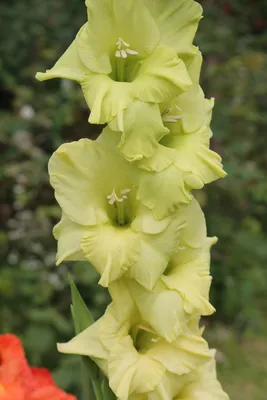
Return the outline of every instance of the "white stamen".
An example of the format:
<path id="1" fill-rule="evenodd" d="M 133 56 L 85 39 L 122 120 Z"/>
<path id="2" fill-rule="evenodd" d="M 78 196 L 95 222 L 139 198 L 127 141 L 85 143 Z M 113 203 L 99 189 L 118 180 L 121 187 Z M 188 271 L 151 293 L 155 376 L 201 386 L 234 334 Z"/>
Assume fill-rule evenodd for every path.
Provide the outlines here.
<path id="1" fill-rule="evenodd" d="M 114 55 L 119 58 L 121 58 L 120 57 L 124 59 L 127 58 L 127 55 L 137 55 L 138 53 L 138 52 L 134 50 L 129 48 L 130 46 L 130 44 L 126 42 L 120 37 L 119 36 L 117 43 L 116 41 L 117 49 Z"/>
<path id="2" fill-rule="evenodd" d="M 125 50 L 123 49 L 119 52 L 121 53 L 121 57 L 125 59 L 126 57 L 127 59 L 127 54 Z"/>
<path id="3" fill-rule="evenodd" d="M 151 337 L 151 341 L 155 343 L 157 343 L 159 340 L 160 339 L 152 338 Z"/>
<path id="4" fill-rule="evenodd" d="M 177 110 L 181 112 L 183 110 L 177 105 L 175 105 L 175 106 L 168 108 L 162 112 L 162 120 L 166 123 L 175 123 L 179 120 L 183 118 L 182 116 L 174 115 L 168 115 L 173 109 L 173 107 L 175 107 Z"/>
<path id="5" fill-rule="evenodd" d="M 120 193 L 121 197 L 118 197 L 115 191 L 115 189 L 114 188 L 111 194 L 107 196 L 107 198 L 109 201 L 108 203 L 112 205 L 117 202 L 121 203 L 129 197 L 127 196 L 125 195 L 131 191 L 131 189 L 124 189 L 120 191 Z"/>
<path id="6" fill-rule="evenodd" d="M 125 50 L 127 54 L 134 55 L 138 55 L 139 53 L 137 51 L 129 49 L 127 49 Z"/>
<path id="7" fill-rule="evenodd" d="M 132 191 L 130 190 L 132 189 L 124 189 L 120 191 L 120 194 L 124 195 Z"/>
<path id="8" fill-rule="evenodd" d="M 120 37 L 118 38 L 118 42 L 116 42 L 118 49 L 121 49 L 121 46 L 124 45 L 126 47 L 130 47 L 130 44 L 126 42 Z"/>
<path id="9" fill-rule="evenodd" d="M 178 120 L 182 119 L 182 116 L 164 116 L 163 119 L 164 122 L 169 123 L 176 123 Z"/>

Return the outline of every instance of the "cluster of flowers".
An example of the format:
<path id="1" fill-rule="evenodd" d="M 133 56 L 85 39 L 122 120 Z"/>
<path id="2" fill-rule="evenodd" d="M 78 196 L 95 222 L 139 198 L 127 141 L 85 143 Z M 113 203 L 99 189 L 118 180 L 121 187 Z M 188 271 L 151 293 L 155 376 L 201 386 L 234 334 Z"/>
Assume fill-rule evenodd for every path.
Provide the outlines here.
<path id="1" fill-rule="evenodd" d="M 27 362 L 22 345 L 16 336 L 10 334 L 0 335 L 0 400 L 77 400 L 74 396 L 67 394 L 56 386 L 49 371 L 43 368 L 30 367 Z"/>
<path id="2" fill-rule="evenodd" d="M 53 155 L 49 163 L 49 171 L 56 198 L 62 210 L 62 219 L 53 231 L 58 243 L 57 263 L 67 260 L 88 260 L 100 274 L 100 285 L 107 287 L 113 299 L 102 318 L 67 343 L 58 345 L 60 352 L 85 355 L 93 359 L 108 378 L 110 387 L 118 399 L 227 400 L 228 396 L 223 391 L 216 377 L 214 355 L 203 338 L 199 323 L 200 317 L 214 313 L 214 307 L 209 303 L 210 273 L 210 247 L 218 239 L 207 237 L 205 219 L 200 207 L 191 193 L 192 189 L 201 189 L 205 184 L 225 176 L 219 155 L 209 149 L 211 134 L 210 124 L 214 99 L 207 100 L 199 84 L 202 57 L 199 49 L 192 44 L 202 12 L 201 6 L 193 0 L 86 0 L 88 22 L 82 27 L 71 45 L 51 70 L 37 74 L 37 79 L 44 80 L 60 77 L 80 82 L 90 112 L 89 122 L 107 125 L 96 141 L 86 139 L 62 145 Z"/>

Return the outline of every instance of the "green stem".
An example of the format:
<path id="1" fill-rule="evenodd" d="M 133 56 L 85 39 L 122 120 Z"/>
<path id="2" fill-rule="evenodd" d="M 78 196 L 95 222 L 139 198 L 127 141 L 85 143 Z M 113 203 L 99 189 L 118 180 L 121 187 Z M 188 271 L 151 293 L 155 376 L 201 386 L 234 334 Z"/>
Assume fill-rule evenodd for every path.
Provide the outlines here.
<path id="1" fill-rule="evenodd" d="M 82 393 L 82 399 L 85 400 L 89 400 L 91 397 L 90 383 L 90 379 L 88 376 L 88 372 L 84 363 L 83 359 L 81 357 L 81 375 Z"/>

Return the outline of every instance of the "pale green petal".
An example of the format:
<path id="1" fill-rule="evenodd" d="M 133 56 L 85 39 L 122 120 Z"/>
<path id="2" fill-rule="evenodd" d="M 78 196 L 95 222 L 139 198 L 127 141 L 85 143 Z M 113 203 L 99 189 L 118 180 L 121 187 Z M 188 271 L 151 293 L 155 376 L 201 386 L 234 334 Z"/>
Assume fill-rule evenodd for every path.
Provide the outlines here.
<path id="1" fill-rule="evenodd" d="M 104 74 L 89 73 L 81 83 L 82 88 L 85 99 L 91 111 L 89 122 L 93 124 L 104 124 L 114 119 L 119 114 L 130 106 L 134 99 L 134 95 L 132 83 L 124 82 L 117 82 L 112 80 L 109 76 Z"/>
<path id="2" fill-rule="evenodd" d="M 49 162 L 49 171 L 51 184 L 55 190 L 55 197 L 64 212 L 72 221 L 84 226 L 108 221 L 108 216 L 106 210 L 106 199 L 104 193 L 103 196 L 96 189 L 96 180 L 99 175 L 99 164 L 101 159 L 98 153 L 96 143 L 86 139 L 62 145 L 52 156 Z"/>
<path id="3" fill-rule="evenodd" d="M 143 0 L 116 0 L 113 2 L 114 6 L 114 14 L 116 15 L 118 23 L 118 36 L 120 36 L 130 44 L 130 48 L 138 52 L 140 57 L 147 57 L 156 47 L 160 39 L 160 34 L 156 23 L 147 9 L 143 4 Z"/>
<path id="4" fill-rule="evenodd" d="M 173 398 L 173 391 L 171 383 L 169 377 L 170 373 L 166 373 L 161 382 L 153 392 L 148 393 L 148 398 L 143 400 L 168 400 Z M 179 376 L 175 375 L 175 379 L 176 383 L 177 381 L 181 382 L 181 386 L 184 382 L 180 381 L 183 381 L 182 377 L 177 377 Z"/>
<path id="5" fill-rule="evenodd" d="M 180 393 L 183 388 L 194 380 L 195 376 L 194 373 L 192 373 L 181 375 L 179 377 L 175 374 L 169 373 L 167 373 L 168 387 L 169 385 L 171 394 L 170 399 L 174 399 L 178 393 Z M 203 365 L 206 365 L 210 362 L 207 362 L 207 363 Z"/>
<path id="6" fill-rule="evenodd" d="M 88 72 L 86 66 L 82 62 L 80 58 L 78 53 L 77 42 L 77 37 L 70 46 L 57 62 L 52 69 L 48 70 L 44 73 L 37 73 L 36 78 L 41 81 L 47 80 L 55 78 L 64 78 L 80 82 L 84 77 L 87 72 Z M 84 29 L 85 24 L 81 29 L 80 32 Z"/>
<path id="7" fill-rule="evenodd" d="M 168 128 L 171 130 L 172 134 L 177 135 L 183 133 L 191 133 L 195 131 L 205 124 L 209 126 L 209 117 L 213 103 L 213 100 L 206 100 L 203 91 L 199 85 L 199 81 L 202 62 L 202 55 L 200 51 L 193 57 L 188 57 L 185 63 L 190 77 L 193 83 L 189 90 L 179 96 L 174 100 L 168 103 L 164 103 L 161 107 L 162 111 L 169 109 L 169 115 L 175 116 L 180 118 L 177 123 L 167 124 Z"/>
<path id="8" fill-rule="evenodd" d="M 170 265 L 185 264 L 196 259 L 201 253 L 206 241 L 207 232 L 205 218 L 204 214 L 198 202 L 194 199 L 189 205 L 181 206 L 179 213 L 185 218 L 186 222 L 185 228 L 181 232 L 179 239 L 179 244 L 177 250 L 173 256 L 171 260 Z M 168 270 L 170 267 L 168 265 Z"/>
<path id="9" fill-rule="evenodd" d="M 63 213 L 61 220 L 54 228 L 53 231 L 54 237 L 57 239 L 58 243 L 56 259 L 56 265 L 58 265 L 63 261 L 80 261 L 85 260 L 83 253 L 81 249 L 81 241 L 83 234 L 84 228 L 68 219 L 68 217 Z"/>
<path id="10" fill-rule="evenodd" d="M 196 369 L 210 360 L 211 356 L 206 341 L 201 337 L 188 333 L 186 333 L 179 336 L 176 340 L 171 343 L 161 340 L 157 342 L 151 342 L 150 349 L 145 353 L 166 367 L 169 372 L 180 375 L 186 374 Z"/>
<path id="11" fill-rule="evenodd" d="M 180 204 L 188 204 L 192 200 L 192 196 L 188 191 L 185 185 L 183 172 L 179 171 L 173 164 L 162 172 L 144 172 L 141 177 L 137 195 L 137 199 L 141 201 L 145 206 L 151 209 L 156 219 L 161 219 L 167 217 L 177 209 Z"/>
<path id="12" fill-rule="evenodd" d="M 120 279 L 113 282 L 109 285 L 109 291 L 112 298 L 112 303 L 108 306 L 104 316 L 101 321 L 99 332 L 99 336 L 102 343 L 109 351 L 126 336 L 127 336 L 132 325 L 139 322 L 140 319 L 138 313 L 134 300 L 125 282 L 125 279 Z"/>
<path id="13" fill-rule="evenodd" d="M 137 262 L 140 256 L 140 237 L 129 228 L 119 227 L 115 227 L 106 224 L 88 228 L 84 231 L 84 235 L 81 243 L 81 247 L 86 257 L 100 274 L 101 278 L 99 284 L 106 287 L 111 282 L 122 276 L 128 269 L 130 267 Z"/>
<path id="14" fill-rule="evenodd" d="M 180 212 L 184 217 L 187 223 L 185 229 L 181 232 L 180 239 L 180 243 L 182 247 L 187 246 L 196 249 L 201 249 L 206 240 L 207 232 L 205 218 L 204 214 L 199 204 L 196 199 L 192 199 L 194 200 L 187 206 L 183 206 Z"/>
<path id="15" fill-rule="evenodd" d="M 167 341 L 171 341 L 175 340 L 182 330 L 186 321 L 182 297 L 177 292 L 166 289 L 165 285 L 159 282 L 151 292 L 147 290 L 133 280 L 127 280 L 126 282 L 133 296 L 141 316 L 144 321 L 149 323 L 158 335 L 164 337 Z"/>
<path id="16" fill-rule="evenodd" d="M 136 264 L 133 265 L 129 270 L 127 275 L 134 279 L 147 289 L 151 291 L 166 268 L 169 260 L 176 248 L 180 231 L 183 225 L 181 222 L 174 219 L 165 231 L 156 235 L 141 234 L 141 251 L 140 256 Z"/>
<path id="17" fill-rule="evenodd" d="M 205 124 L 209 126 L 211 122 L 212 116 L 212 111 L 214 107 L 215 101 L 215 99 L 213 98 L 209 99 L 206 99 L 205 103 L 206 111 L 206 119 Z"/>
<path id="18" fill-rule="evenodd" d="M 116 41 L 116 37 L 112 31 L 110 17 L 106 15 L 105 22 L 105 30 L 98 21 L 103 20 L 104 15 L 99 14 L 101 1 L 94 2 L 95 8 L 93 17 L 89 19 L 89 23 L 86 23 L 77 35 L 77 49 L 79 57 L 84 66 L 87 70 L 87 73 L 94 72 L 101 74 L 101 73 L 110 74 L 112 70 L 110 59 L 110 52 L 114 49 L 114 45 Z M 100 10 L 104 13 L 104 9 Z"/>
<path id="19" fill-rule="evenodd" d="M 183 388 L 194 380 L 194 374 L 189 374 L 177 376 L 177 374 L 173 374 L 169 372 L 167 372 L 158 386 L 154 390 L 150 392 L 145 395 L 131 395 L 128 400 L 167 400 L 174 399 L 179 400 L 179 397 L 174 397 L 179 393 L 180 393 Z"/>
<path id="20" fill-rule="evenodd" d="M 101 343 L 99 339 L 99 330 L 101 319 L 94 323 L 88 328 L 73 338 L 73 339 L 66 343 L 61 343 L 57 345 L 59 352 L 67 354 L 71 354 L 87 356 L 93 358 L 96 363 L 101 367 L 107 368 L 106 363 L 108 357 L 108 353 Z"/>
<path id="21" fill-rule="evenodd" d="M 111 283 L 109 287 L 109 291 L 112 298 L 112 312 L 115 313 L 117 320 L 122 322 L 131 319 L 130 316 L 132 316 L 134 312 L 135 304 L 127 284 L 127 279 L 122 278 Z M 122 304 L 125 306 L 121 307 L 121 305 Z"/>
<path id="22" fill-rule="evenodd" d="M 99 338 L 104 347 L 110 352 L 112 348 L 116 345 L 125 337 L 129 334 L 130 325 L 131 325 L 135 310 L 133 300 L 129 303 L 125 304 L 121 302 L 126 298 L 122 297 L 120 304 L 120 306 L 124 311 L 120 312 L 119 307 L 112 302 L 108 307 L 100 323 L 99 330 Z"/>
<path id="23" fill-rule="evenodd" d="M 149 358 L 145 355 L 141 355 L 135 350 L 131 337 L 127 336 L 111 349 L 109 361 L 109 382 L 110 386 L 118 398 L 123 400 L 127 400 L 130 394 L 135 393 L 145 393 L 154 389 L 160 382 L 165 372 L 165 368 L 160 363 Z"/>
<path id="24" fill-rule="evenodd" d="M 146 207 L 142 204 L 140 204 L 137 211 L 136 210 L 136 215 L 131 225 L 131 228 L 136 232 L 141 232 L 149 234 L 157 234 L 162 232 L 167 228 L 171 221 L 171 217 L 166 218 L 161 220 L 156 220 L 153 216 L 152 212 Z"/>
<path id="25" fill-rule="evenodd" d="M 184 300 L 184 307 L 186 312 L 190 314 L 207 315 L 211 315 L 215 310 L 213 306 L 209 302 L 209 291 L 211 282 L 210 269 L 210 248 L 214 241 L 213 239 L 208 238 L 198 258 L 186 263 L 180 262 L 172 266 L 166 275 L 163 275 L 162 279 L 169 289 L 176 290 L 181 295 Z M 177 262 L 179 259 L 179 254 L 177 254 Z"/>
<path id="26" fill-rule="evenodd" d="M 131 386 L 132 392 L 141 393 L 145 393 L 155 389 L 163 377 L 165 372 L 165 368 L 158 362 L 142 354 L 139 359 L 138 365 L 135 372 Z"/>
<path id="27" fill-rule="evenodd" d="M 147 171 L 154 172 L 159 172 L 167 168 L 172 164 L 176 157 L 176 153 L 175 149 L 172 149 L 158 144 L 156 148 L 155 148 L 152 156 L 148 158 L 144 158 L 136 162 L 136 164 L 138 167 Z"/>
<path id="28" fill-rule="evenodd" d="M 192 44 L 198 25 L 198 23 L 202 15 L 202 8 L 199 3 L 191 0 L 164 0 L 166 1 L 158 0 L 144 0 L 144 1 L 159 27 L 161 35 L 161 43 L 173 48 L 178 54 L 182 53 L 185 54 L 194 52 L 194 48 Z"/>
<path id="29" fill-rule="evenodd" d="M 222 167 L 221 158 L 218 154 L 209 149 L 210 139 L 212 135 L 210 128 L 204 126 L 193 134 L 184 134 L 176 136 L 173 136 L 169 146 L 176 149 L 177 157 L 174 164 L 182 171 L 187 172 L 191 174 L 205 184 L 226 176 L 226 174 Z M 188 186 L 190 186 L 190 180 L 186 181 Z"/>
<path id="30" fill-rule="evenodd" d="M 133 165 L 145 170 L 150 171 L 160 171 L 166 168 L 172 164 L 175 159 L 176 155 L 175 149 L 168 148 L 157 143 L 152 156 L 148 158 L 143 157 L 141 160 L 137 160 Z M 103 146 L 105 146 L 115 152 L 117 147 L 118 147 L 121 140 L 121 132 L 115 131 L 119 129 L 118 122 L 114 120 L 103 130 L 96 140 L 98 142 Z M 108 127 L 111 126 L 112 130 Z M 160 120 L 160 125 L 162 124 Z M 155 124 L 155 121 L 152 122 Z"/>
<path id="31" fill-rule="evenodd" d="M 109 126 L 106 126 L 102 131 L 100 135 L 97 137 L 96 142 L 99 142 L 101 145 L 102 146 L 107 148 L 107 151 L 109 151 L 109 149 L 114 152 L 119 152 L 119 150 L 117 148 L 120 142 L 121 138 L 121 132 L 120 132 L 113 130 L 110 129 Z"/>
<path id="32" fill-rule="evenodd" d="M 186 57 L 185 62 L 188 72 L 193 84 L 190 90 L 192 90 L 192 88 L 196 91 L 199 86 L 201 70 L 203 59 L 201 51 L 198 51 L 195 55 Z"/>
<path id="33" fill-rule="evenodd" d="M 214 353 L 215 352 L 211 351 L 212 359 L 200 369 L 196 376 L 195 380 L 187 385 L 185 387 L 177 398 L 176 396 L 174 400 L 230 400 L 229 397 L 223 390 L 220 383 L 218 381 L 216 375 L 216 365 L 214 357 Z"/>
<path id="34" fill-rule="evenodd" d="M 163 125 L 160 111 L 157 104 L 150 104 L 136 101 L 124 112 L 123 119 L 123 131 L 121 140 L 119 147 L 127 160 L 130 161 L 138 160 L 144 157 L 148 157 L 152 155 L 160 140 L 164 136 L 170 131 Z"/>
<path id="35" fill-rule="evenodd" d="M 167 101 L 176 96 L 189 89 L 192 84 L 192 82 L 189 76 L 184 62 L 178 58 L 173 50 L 167 47 L 158 47 L 141 65 L 136 78 L 133 83 L 135 95 L 139 100 L 146 102 L 159 103 Z"/>
<path id="36" fill-rule="evenodd" d="M 130 156 L 129 161 L 133 158 L 142 158 L 134 163 L 141 169 L 149 171 L 161 171 L 171 165 L 175 159 L 176 155 L 176 150 L 158 144 L 158 138 L 168 134 L 168 130 L 163 126 L 161 116 L 157 108 L 158 106 L 149 104 L 149 105 L 136 101 L 126 112 L 122 114 L 122 127 L 127 128 L 127 133 L 122 133 L 118 131 L 120 129 L 117 119 L 112 121 L 102 132 L 97 139 L 97 142 L 101 143 L 102 146 L 106 146 L 113 151 L 119 146 L 122 151 L 125 147 L 128 154 L 128 150 Z M 146 149 L 143 153 L 149 154 L 152 150 L 152 156 L 148 158 L 143 156 L 139 150 L 143 148 Z M 146 126 L 148 128 L 144 129 L 144 124 L 150 115 L 151 117 Z M 136 148 L 138 155 L 133 152 L 134 146 Z M 143 115 L 143 118 L 139 119 L 139 115 Z M 145 111 L 151 111 L 151 113 L 145 113 Z M 124 125 L 126 121 L 128 124 Z M 136 127 L 138 124 L 138 130 Z"/>
<path id="37" fill-rule="evenodd" d="M 189 133 L 193 132 L 199 128 L 205 123 L 206 111 L 206 102 L 203 91 L 199 85 L 197 88 L 189 91 L 184 95 L 182 95 L 178 98 L 176 103 L 181 111 L 176 114 L 181 116 L 181 121 L 183 128 L 184 132 L 188 132 Z"/>
<path id="38" fill-rule="evenodd" d="M 160 40 L 160 36 L 158 28 L 153 18 L 144 5 L 142 0 L 128 0 L 127 2 L 123 0 L 113 0 L 113 11 L 116 18 L 117 28 L 117 35 L 121 37 L 130 44 L 130 48 L 138 52 L 140 57 L 147 57 L 155 48 Z"/>
<path id="39" fill-rule="evenodd" d="M 139 356 L 134 347 L 131 338 L 127 335 L 116 348 L 116 352 L 112 349 L 109 361 L 108 368 L 109 385 L 118 399 L 127 400 L 131 392 L 130 388 L 133 377 L 136 370 L 136 365 L 138 362 Z"/>
<path id="40" fill-rule="evenodd" d="M 159 32 L 155 22 L 141 0 L 130 0 L 126 1 L 122 0 L 98 0 L 97 2 L 93 0 L 86 0 L 86 5 L 88 9 L 88 19 L 90 30 L 95 36 L 95 41 L 90 45 L 97 47 L 103 43 L 111 50 L 115 53 L 116 47 L 116 42 L 120 36 L 129 44 L 131 49 L 137 51 L 141 57 L 146 57 L 152 52 L 158 43 L 159 39 Z"/>

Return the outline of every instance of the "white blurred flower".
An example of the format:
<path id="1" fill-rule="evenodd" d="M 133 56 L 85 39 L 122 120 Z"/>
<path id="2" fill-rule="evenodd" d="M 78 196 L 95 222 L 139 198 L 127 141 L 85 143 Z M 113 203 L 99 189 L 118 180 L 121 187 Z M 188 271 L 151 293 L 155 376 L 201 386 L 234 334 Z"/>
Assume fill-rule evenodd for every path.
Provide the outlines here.
<path id="1" fill-rule="evenodd" d="M 35 112 L 31 105 L 25 105 L 22 107 L 21 108 L 19 113 L 20 117 L 21 117 L 26 120 L 30 120 L 34 118 L 35 114 Z"/>

